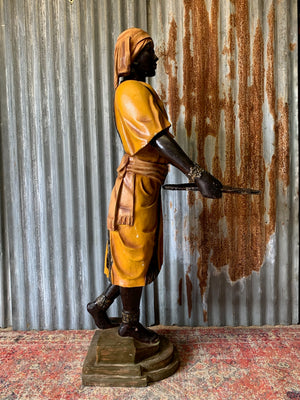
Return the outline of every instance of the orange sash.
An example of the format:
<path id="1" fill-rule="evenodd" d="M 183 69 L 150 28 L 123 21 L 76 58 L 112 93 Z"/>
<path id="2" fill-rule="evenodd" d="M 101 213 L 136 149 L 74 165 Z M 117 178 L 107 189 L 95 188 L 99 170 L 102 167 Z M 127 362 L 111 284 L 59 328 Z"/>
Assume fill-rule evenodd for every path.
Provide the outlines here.
<path id="1" fill-rule="evenodd" d="M 149 177 L 157 181 L 162 185 L 168 172 L 168 165 L 166 164 L 152 162 L 140 160 L 135 156 L 130 156 L 126 153 L 122 159 L 120 165 L 117 170 L 118 174 L 111 196 L 109 207 L 107 222 L 107 228 L 110 230 L 117 230 L 118 225 L 133 225 L 134 221 L 134 206 L 135 184 L 135 175 L 138 174 Z"/>

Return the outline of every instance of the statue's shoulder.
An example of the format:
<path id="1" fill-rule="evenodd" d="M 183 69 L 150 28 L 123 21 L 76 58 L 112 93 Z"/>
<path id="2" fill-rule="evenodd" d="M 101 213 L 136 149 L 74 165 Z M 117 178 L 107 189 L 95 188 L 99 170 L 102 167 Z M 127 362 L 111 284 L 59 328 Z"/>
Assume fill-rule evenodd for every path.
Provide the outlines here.
<path id="1" fill-rule="evenodd" d="M 115 94 L 116 97 L 129 96 L 134 95 L 134 96 L 138 94 L 146 96 L 152 94 L 153 90 L 151 86 L 147 83 L 135 80 L 126 80 L 121 83 L 117 88 Z"/>
<path id="2" fill-rule="evenodd" d="M 121 83 L 117 88 L 115 92 L 115 106 L 122 109 L 124 112 L 127 108 L 130 112 L 135 107 L 140 108 L 142 104 L 147 104 L 151 103 L 150 98 L 151 97 L 155 96 L 151 89 L 151 86 L 146 83 L 134 80 L 128 80 Z"/>

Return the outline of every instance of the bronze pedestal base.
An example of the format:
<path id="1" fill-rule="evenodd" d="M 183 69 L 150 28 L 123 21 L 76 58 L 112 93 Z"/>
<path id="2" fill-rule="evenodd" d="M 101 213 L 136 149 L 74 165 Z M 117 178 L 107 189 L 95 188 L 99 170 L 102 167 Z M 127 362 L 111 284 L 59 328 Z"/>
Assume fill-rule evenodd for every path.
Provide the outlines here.
<path id="1" fill-rule="evenodd" d="M 123 338 L 118 335 L 118 328 L 103 330 L 97 330 L 94 335 L 84 362 L 82 373 L 82 382 L 84 386 L 130 387 L 146 387 L 148 383 L 158 381 L 170 376 L 176 371 L 179 365 L 179 360 L 175 347 L 164 336 L 160 336 L 160 341 L 155 344 L 145 344 L 137 341 L 132 338 Z"/>

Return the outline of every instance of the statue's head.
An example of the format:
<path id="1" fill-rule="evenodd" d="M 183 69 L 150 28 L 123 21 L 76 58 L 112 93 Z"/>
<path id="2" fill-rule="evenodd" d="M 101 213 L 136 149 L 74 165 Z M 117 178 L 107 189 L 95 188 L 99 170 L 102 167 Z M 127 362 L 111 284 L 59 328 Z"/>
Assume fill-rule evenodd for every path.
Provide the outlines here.
<path id="1" fill-rule="evenodd" d="M 120 34 L 117 40 L 115 48 L 115 58 L 114 63 L 115 67 L 114 72 L 114 86 L 117 87 L 119 83 L 119 78 L 129 76 L 134 71 L 137 75 L 146 77 L 155 76 L 156 63 L 158 59 L 155 54 L 153 41 L 149 34 L 141 29 L 137 28 L 130 28 Z"/>

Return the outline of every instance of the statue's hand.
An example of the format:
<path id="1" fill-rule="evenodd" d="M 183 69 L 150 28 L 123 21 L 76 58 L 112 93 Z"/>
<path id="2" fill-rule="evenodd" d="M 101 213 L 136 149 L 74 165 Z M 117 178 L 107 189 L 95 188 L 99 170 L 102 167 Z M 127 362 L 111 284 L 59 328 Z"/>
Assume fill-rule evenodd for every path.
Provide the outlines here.
<path id="1" fill-rule="evenodd" d="M 222 185 L 220 181 L 216 179 L 216 178 L 206 171 L 202 171 L 201 177 L 195 177 L 195 182 L 199 189 L 201 193 L 204 197 L 216 199 L 222 197 Z"/>

